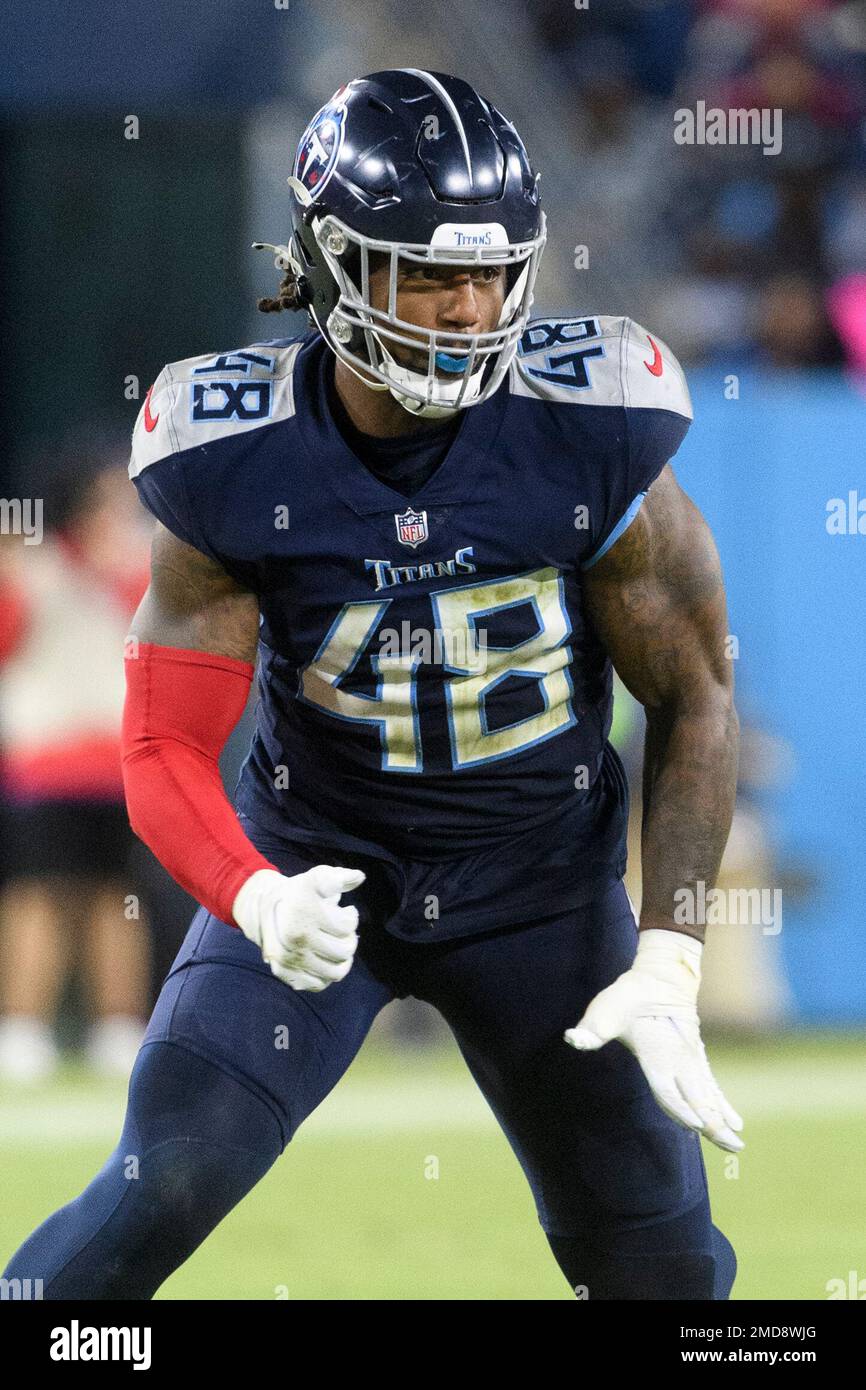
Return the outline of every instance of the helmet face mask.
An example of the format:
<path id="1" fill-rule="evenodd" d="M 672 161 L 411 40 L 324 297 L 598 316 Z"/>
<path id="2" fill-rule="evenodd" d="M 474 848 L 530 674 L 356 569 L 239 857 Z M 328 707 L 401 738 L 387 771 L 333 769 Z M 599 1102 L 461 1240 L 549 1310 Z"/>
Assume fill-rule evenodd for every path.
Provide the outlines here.
<path id="1" fill-rule="evenodd" d="M 500 386 L 529 317 L 537 271 L 546 238 L 545 217 L 538 203 L 537 180 L 514 126 L 461 79 L 412 69 L 382 71 L 348 83 L 313 117 L 299 143 L 291 176 L 293 236 L 284 251 L 314 323 L 335 355 L 372 390 L 387 391 L 410 413 L 437 418 L 485 401 Z M 492 265 L 506 267 L 506 288 L 498 323 L 480 334 L 429 328 L 397 316 L 398 274 L 407 265 L 452 266 L 463 270 Z M 371 281 L 378 258 L 387 268 L 387 297 L 383 308 L 371 303 Z"/>
<path id="2" fill-rule="evenodd" d="M 380 241 L 360 233 L 332 214 L 310 221 L 317 244 L 339 291 L 335 305 L 321 322 L 312 305 L 313 318 L 334 352 L 372 389 L 388 389 L 408 412 L 435 418 L 486 400 L 498 387 L 512 359 L 529 316 L 538 263 L 545 240 L 545 219 L 542 211 L 540 234 L 530 242 L 508 244 L 503 227 L 492 240 L 500 243 L 456 248 L 433 244 Z M 397 316 L 398 270 L 410 264 L 445 266 L 471 270 L 481 265 L 514 268 L 496 327 L 479 333 L 430 329 Z M 388 289 L 386 308 L 376 308 L 371 301 L 371 259 L 376 252 L 386 260 Z M 413 363 L 421 352 L 427 360 L 425 369 L 405 365 L 399 358 L 406 357 L 409 349 Z M 346 262 L 358 268 L 353 276 Z"/>

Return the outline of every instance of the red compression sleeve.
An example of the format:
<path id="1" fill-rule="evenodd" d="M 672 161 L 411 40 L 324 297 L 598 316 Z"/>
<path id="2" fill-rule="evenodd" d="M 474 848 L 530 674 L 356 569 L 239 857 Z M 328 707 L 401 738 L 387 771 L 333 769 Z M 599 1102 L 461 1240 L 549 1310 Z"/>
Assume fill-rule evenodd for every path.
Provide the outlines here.
<path id="1" fill-rule="evenodd" d="M 224 791 L 218 764 L 219 753 L 245 709 L 254 668 L 247 663 L 208 653 L 141 643 L 126 652 L 126 694 L 122 732 L 123 773 L 129 819 L 133 829 L 181 886 L 226 924 L 235 925 L 230 909 L 241 886 L 255 870 L 275 867 L 249 842 Z"/>

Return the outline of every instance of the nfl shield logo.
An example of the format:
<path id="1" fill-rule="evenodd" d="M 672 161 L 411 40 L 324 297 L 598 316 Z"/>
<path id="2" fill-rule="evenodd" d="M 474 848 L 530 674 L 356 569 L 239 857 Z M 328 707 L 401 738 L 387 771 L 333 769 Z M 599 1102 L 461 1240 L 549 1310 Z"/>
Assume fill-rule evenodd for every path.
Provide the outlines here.
<path id="1" fill-rule="evenodd" d="M 416 512 L 411 507 L 404 513 L 395 515 L 398 539 L 400 543 L 414 548 L 428 539 L 427 511 Z"/>

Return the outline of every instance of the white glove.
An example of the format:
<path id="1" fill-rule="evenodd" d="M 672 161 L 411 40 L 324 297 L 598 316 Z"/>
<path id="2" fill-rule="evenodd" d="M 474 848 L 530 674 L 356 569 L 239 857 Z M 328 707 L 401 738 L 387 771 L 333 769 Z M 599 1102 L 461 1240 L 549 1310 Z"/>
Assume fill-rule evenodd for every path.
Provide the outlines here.
<path id="1" fill-rule="evenodd" d="M 674 930 L 650 929 L 640 932 L 636 957 L 631 967 L 595 996 L 578 1024 L 564 1033 L 565 1040 L 580 1051 L 594 1051 L 615 1037 L 637 1057 L 658 1104 L 671 1118 L 687 1128 L 700 1132 L 721 1148 L 735 1153 L 745 1145 L 734 1131 L 743 1129 L 743 1122 L 724 1097 L 711 1072 L 700 1033 L 697 1009 L 702 943 Z"/>
<path id="2" fill-rule="evenodd" d="M 319 992 L 345 977 L 351 968 L 357 944 L 358 910 L 353 906 L 339 907 L 340 894 L 358 888 L 365 879 L 363 871 L 317 864 L 302 874 L 287 876 L 270 869 L 258 870 L 243 884 L 233 903 L 233 917 L 244 934 L 260 948 L 274 975 L 295 990 Z"/>

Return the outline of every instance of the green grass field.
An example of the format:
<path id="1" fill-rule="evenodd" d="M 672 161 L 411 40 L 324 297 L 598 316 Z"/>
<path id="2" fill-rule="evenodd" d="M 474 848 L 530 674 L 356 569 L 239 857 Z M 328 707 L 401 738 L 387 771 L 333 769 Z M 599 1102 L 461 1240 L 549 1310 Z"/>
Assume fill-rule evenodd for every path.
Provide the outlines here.
<path id="1" fill-rule="evenodd" d="M 567 1299 L 572 1296 L 547 1248 L 519 1167 L 454 1049 L 409 1050 L 372 1038 L 350 1071 L 263 1181 L 158 1294 L 166 1299 Z M 749 1045 L 709 1041 L 709 1052 L 721 1084 L 747 1120 L 747 1146 L 734 1177 L 729 1156 L 704 1144 L 716 1220 L 737 1247 L 740 1267 L 734 1298 L 825 1300 L 827 1280 L 866 1273 L 866 1039 L 855 1037 L 794 1035 Z M 0 1089 L 0 1264 L 40 1220 L 83 1188 L 115 1143 L 124 1107 L 125 1087 L 99 1081 L 71 1063 L 58 1080 L 27 1092 Z"/>

